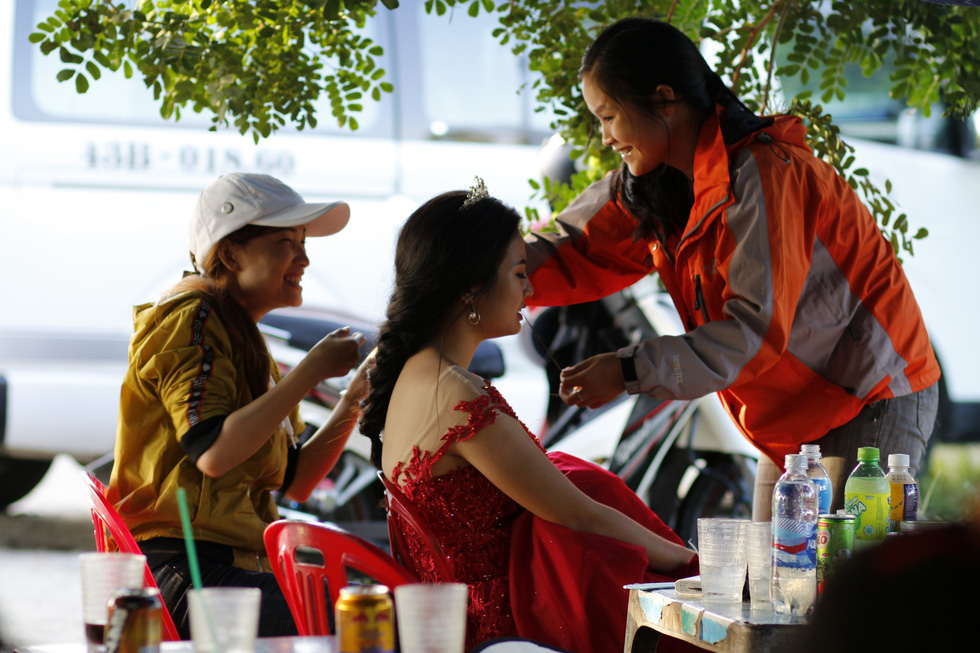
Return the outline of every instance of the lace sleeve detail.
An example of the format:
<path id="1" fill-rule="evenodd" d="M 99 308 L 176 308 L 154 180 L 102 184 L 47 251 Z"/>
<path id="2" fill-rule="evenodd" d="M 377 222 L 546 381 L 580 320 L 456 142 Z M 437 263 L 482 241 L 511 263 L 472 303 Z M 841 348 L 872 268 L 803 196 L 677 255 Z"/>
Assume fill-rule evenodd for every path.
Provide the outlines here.
<path id="1" fill-rule="evenodd" d="M 460 400 L 452 410 L 467 413 L 466 423 L 450 427 L 441 438 L 441 445 L 436 452 L 422 450 L 413 446 L 411 460 L 398 463 L 393 470 L 393 479 L 395 483 L 403 474 L 412 479 L 419 480 L 431 477 L 431 467 L 445 455 L 446 451 L 455 443 L 467 441 L 484 428 L 495 423 L 499 412 L 516 420 L 541 451 L 546 451 L 518 417 L 496 388 L 487 382 L 483 381 L 479 394 L 471 400 Z"/>
<path id="2" fill-rule="evenodd" d="M 528 435 L 537 443 L 537 441 L 496 388 L 488 383 L 483 386 L 484 393 L 471 401 L 460 401 L 453 410 L 469 413 L 466 424 L 450 428 L 448 432 L 443 436 L 444 448 L 452 443 L 461 442 L 468 440 L 485 427 L 494 424 L 498 413 L 502 413 L 516 420 Z"/>

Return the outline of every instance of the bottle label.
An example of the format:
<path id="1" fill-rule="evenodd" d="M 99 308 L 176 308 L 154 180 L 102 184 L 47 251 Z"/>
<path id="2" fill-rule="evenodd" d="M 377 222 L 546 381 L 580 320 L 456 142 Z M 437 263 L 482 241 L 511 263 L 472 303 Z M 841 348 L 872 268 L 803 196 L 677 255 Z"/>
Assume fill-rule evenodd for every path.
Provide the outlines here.
<path id="1" fill-rule="evenodd" d="M 831 512 L 831 506 L 833 498 L 832 484 L 829 478 L 810 478 L 815 485 L 818 491 L 818 514 L 827 514 Z"/>
<path id="2" fill-rule="evenodd" d="M 900 522 L 905 521 L 916 521 L 919 498 L 918 493 L 918 487 L 916 483 L 899 483 L 890 483 L 888 532 L 898 532 Z"/>
<path id="3" fill-rule="evenodd" d="M 773 565 L 778 567 L 802 570 L 813 570 L 816 566 L 816 527 L 814 523 L 803 522 L 774 516 L 773 521 Z"/>
<path id="4" fill-rule="evenodd" d="M 867 494 L 845 493 L 845 512 L 856 516 L 855 533 L 855 540 L 875 540 L 884 539 L 886 534 L 886 525 L 888 518 L 888 494 Z"/>

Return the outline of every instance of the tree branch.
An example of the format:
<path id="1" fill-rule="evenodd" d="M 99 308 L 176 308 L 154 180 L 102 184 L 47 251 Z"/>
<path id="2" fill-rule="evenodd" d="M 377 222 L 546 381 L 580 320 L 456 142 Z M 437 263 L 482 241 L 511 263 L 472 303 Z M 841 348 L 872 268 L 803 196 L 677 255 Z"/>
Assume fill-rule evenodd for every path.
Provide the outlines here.
<path id="1" fill-rule="evenodd" d="M 765 27 L 772 19 L 776 12 L 785 4 L 787 0 L 780 0 L 772 5 L 760 22 L 756 24 L 746 45 L 742 48 L 740 61 L 735 67 L 732 73 L 732 86 L 737 87 L 738 78 L 741 70 L 745 63 L 748 57 L 748 53 L 752 46 L 757 40 L 759 35 Z"/>

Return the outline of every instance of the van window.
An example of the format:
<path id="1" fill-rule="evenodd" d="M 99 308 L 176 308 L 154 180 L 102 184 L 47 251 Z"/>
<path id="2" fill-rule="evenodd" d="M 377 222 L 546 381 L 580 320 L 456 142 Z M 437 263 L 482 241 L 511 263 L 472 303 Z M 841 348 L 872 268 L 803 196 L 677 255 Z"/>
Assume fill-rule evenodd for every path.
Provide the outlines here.
<path id="1" fill-rule="evenodd" d="M 808 83 L 803 85 L 798 77 L 780 79 L 785 97 L 792 97 L 805 90 L 810 90 L 813 101 L 822 104 L 826 112 L 831 114 L 840 128 L 842 135 L 916 149 L 939 152 L 980 159 L 980 113 L 975 114 L 970 120 L 960 121 L 942 116 L 944 108 L 938 104 L 932 107 L 931 116 L 927 117 L 906 107 L 905 103 L 889 97 L 893 67 L 889 58 L 873 76 L 866 78 L 858 64 L 847 64 L 844 69 L 846 81 L 844 101 L 834 98 L 827 102 L 821 100 L 820 71 L 812 71 Z M 783 47 L 779 65 L 787 65 L 785 54 L 791 50 Z"/>
<path id="2" fill-rule="evenodd" d="M 430 137 L 501 142 L 532 142 L 538 145 L 550 132 L 550 125 L 553 115 L 550 111 L 534 112 L 534 91 L 529 83 L 533 80 L 526 55 L 512 56 L 506 46 L 501 46 L 492 33 L 498 25 L 495 18 L 485 15 L 476 19 L 461 14 L 452 18 L 427 15 L 421 2 L 416 7 L 419 31 L 423 86 L 426 90 L 423 109 Z M 501 94 L 500 89 L 515 89 Z"/>

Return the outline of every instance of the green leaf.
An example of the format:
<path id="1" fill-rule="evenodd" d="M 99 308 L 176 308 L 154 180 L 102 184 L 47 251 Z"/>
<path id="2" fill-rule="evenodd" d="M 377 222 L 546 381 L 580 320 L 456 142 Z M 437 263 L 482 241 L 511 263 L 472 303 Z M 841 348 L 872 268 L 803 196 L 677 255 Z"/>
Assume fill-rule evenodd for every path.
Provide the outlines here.
<path id="1" fill-rule="evenodd" d="M 86 63 L 86 69 L 91 77 L 95 80 L 99 80 L 101 77 L 101 72 L 98 66 L 94 62 L 90 61 Z"/>
<path id="2" fill-rule="evenodd" d="M 83 63 L 84 59 L 80 56 L 76 54 L 70 52 L 67 48 L 61 47 L 59 51 L 60 58 L 62 62 L 72 64 L 79 64 Z"/>
<path id="3" fill-rule="evenodd" d="M 87 78 L 82 74 L 80 73 L 75 76 L 75 80 L 76 88 L 77 93 L 82 94 L 86 93 L 89 87 L 89 83 Z"/>
<path id="4" fill-rule="evenodd" d="M 75 69 L 62 69 L 57 73 L 56 77 L 59 82 L 64 82 L 71 78 L 75 73 Z"/>

